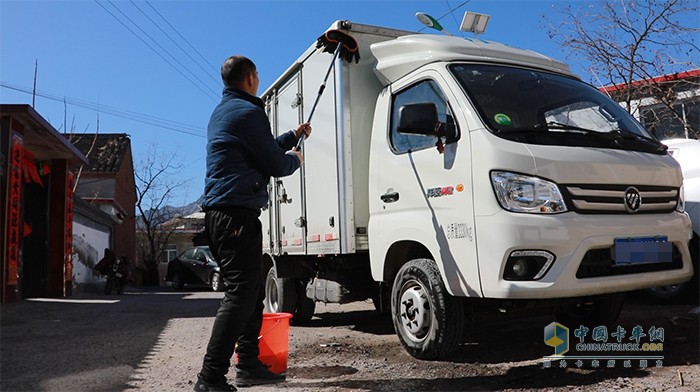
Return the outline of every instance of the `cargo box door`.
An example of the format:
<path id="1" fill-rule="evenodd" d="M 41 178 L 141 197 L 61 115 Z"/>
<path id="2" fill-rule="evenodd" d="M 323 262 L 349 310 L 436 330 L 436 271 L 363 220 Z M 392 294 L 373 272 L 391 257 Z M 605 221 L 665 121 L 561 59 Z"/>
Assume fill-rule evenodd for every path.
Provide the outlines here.
<path id="1" fill-rule="evenodd" d="M 304 175 L 307 227 L 307 254 L 331 254 L 340 253 L 341 249 L 340 226 L 349 223 L 344 221 L 345 216 L 339 214 L 339 204 L 351 199 L 352 194 L 350 190 L 340 198 L 338 188 L 338 161 L 344 157 L 338 157 L 337 138 L 348 135 L 338 136 L 336 121 L 339 115 L 336 110 L 337 83 L 332 83 L 335 79 L 335 70 L 330 75 L 327 87 L 320 99 L 312 117 L 313 132 L 308 141 L 304 143 L 303 150 L 305 160 L 304 167 Z M 319 89 L 329 65 L 330 56 L 326 53 L 315 53 L 303 66 L 304 119 L 307 119 L 316 98 Z M 349 165 L 343 167 L 349 170 Z M 345 175 L 350 175 L 346 170 Z"/>
<path id="2" fill-rule="evenodd" d="M 303 167 L 290 176 L 272 179 L 273 195 L 273 202 L 276 206 L 277 222 L 277 229 L 280 253 L 298 254 L 305 252 L 305 231 L 304 206 L 302 190 Z M 301 115 L 301 107 L 299 73 L 280 89 L 277 98 L 274 132 L 279 135 L 297 127 L 302 122 Z"/>

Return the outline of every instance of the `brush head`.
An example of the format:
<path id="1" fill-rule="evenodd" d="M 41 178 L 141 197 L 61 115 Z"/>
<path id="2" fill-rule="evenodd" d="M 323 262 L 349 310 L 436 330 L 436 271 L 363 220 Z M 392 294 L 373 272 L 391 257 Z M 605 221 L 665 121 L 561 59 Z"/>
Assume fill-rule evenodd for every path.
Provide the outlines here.
<path id="1" fill-rule="evenodd" d="M 339 57 L 345 61 L 350 62 L 354 61 L 359 62 L 360 58 L 358 45 L 355 39 L 351 36 L 339 30 L 329 30 L 317 39 L 316 49 L 320 49 L 324 52 L 333 53 L 339 48 L 340 50 Z"/>

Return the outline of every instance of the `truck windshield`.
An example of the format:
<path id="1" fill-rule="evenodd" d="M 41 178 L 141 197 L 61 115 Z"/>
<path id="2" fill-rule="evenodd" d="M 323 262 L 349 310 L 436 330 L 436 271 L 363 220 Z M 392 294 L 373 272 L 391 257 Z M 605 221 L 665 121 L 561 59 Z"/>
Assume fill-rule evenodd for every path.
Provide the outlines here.
<path id="1" fill-rule="evenodd" d="M 460 63 L 451 65 L 450 70 L 461 85 L 490 131 L 503 138 L 526 143 L 539 144 L 600 147 L 640 151 L 664 154 L 666 149 L 655 139 L 628 113 L 617 103 L 604 95 L 593 87 L 576 79 L 543 71 L 498 65 Z"/>

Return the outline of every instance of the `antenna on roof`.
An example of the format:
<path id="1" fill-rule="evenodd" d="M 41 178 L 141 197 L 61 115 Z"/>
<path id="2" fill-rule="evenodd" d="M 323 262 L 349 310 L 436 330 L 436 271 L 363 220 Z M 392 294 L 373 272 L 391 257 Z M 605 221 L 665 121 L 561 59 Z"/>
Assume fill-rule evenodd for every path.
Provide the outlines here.
<path id="1" fill-rule="evenodd" d="M 428 27 L 442 32 L 449 36 L 453 36 L 452 34 L 445 30 L 437 20 L 428 14 L 421 12 L 416 13 L 416 18 L 423 24 Z"/>

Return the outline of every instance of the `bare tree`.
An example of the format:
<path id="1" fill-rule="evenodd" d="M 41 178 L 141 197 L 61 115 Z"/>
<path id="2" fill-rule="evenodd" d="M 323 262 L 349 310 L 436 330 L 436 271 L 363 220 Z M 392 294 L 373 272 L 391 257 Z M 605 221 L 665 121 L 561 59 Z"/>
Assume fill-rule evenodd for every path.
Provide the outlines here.
<path id="1" fill-rule="evenodd" d="M 181 169 L 181 165 L 175 162 L 175 156 L 158 155 L 155 144 L 149 148 L 146 155 L 135 169 L 136 188 L 137 198 L 136 204 L 137 212 L 137 252 L 140 260 L 145 264 L 146 276 L 144 276 L 144 284 L 156 285 L 158 281 L 158 263 L 164 256 L 166 246 L 177 225 L 168 225 L 173 219 L 180 218 L 181 214 L 178 209 L 170 207 L 169 203 L 177 189 L 187 181 L 178 179 L 177 173 Z"/>
<path id="2" fill-rule="evenodd" d="M 698 135 L 698 125 L 689 120 L 680 101 L 686 96 L 677 92 L 698 87 L 698 78 L 692 79 L 674 80 L 663 76 L 698 68 L 698 6 L 698 0 L 603 0 L 586 3 L 583 9 L 574 7 L 556 8 L 554 15 L 544 17 L 549 27 L 549 36 L 571 52 L 567 56 L 589 65 L 591 83 L 622 86 L 608 92 L 631 113 L 636 109 L 631 103 L 643 97 L 653 97 L 658 108 L 665 113 L 661 116 L 670 116 L 680 121 L 686 131 Z M 650 117 L 660 117 L 660 113 L 655 113 Z M 558 14 L 557 23 L 552 21 Z"/>

